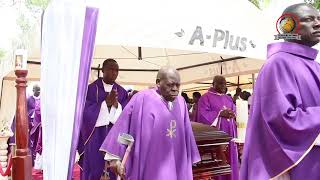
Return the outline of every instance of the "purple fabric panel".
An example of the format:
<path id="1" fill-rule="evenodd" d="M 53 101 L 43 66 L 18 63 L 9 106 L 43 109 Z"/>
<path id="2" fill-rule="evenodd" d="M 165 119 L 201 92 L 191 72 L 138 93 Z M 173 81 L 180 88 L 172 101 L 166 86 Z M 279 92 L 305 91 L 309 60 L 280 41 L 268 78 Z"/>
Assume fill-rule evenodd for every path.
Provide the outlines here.
<path id="1" fill-rule="evenodd" d="M 96 32 L 98 15 L 99 10 L 96 8 L 87 7 L 86 10 L 83 35 L 82 46 L 80 67 L 79 72 L 78 87 L 75 116 L 74 123 L 72 140 L 68 172 L 68 180 L 71 180 L 75 158 L 76 149 L 78 143 L 79 133 L 81 125 L 82 114 L 84 106 L 90 70 L 94 49 Z"/>

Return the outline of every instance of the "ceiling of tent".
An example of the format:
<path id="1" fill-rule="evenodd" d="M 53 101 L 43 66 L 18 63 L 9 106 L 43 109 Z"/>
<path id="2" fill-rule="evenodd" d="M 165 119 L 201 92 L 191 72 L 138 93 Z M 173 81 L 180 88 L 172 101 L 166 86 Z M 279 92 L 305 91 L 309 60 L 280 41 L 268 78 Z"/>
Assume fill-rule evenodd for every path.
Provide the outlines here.
<path id="1" fill-rule="evenodd" d="M 209 53 L 159 48 L 141 48 L 141 60 L 138 59 L 138 48 L 134 47 L 98 45 L 96 46 L 91 71 L 90 80 L 91 82 L 98 77 L 98 67 L 101 67 L 104 60 L 108 58 L 115 58 L 119 64 L 120 70 L 117 81 L 122 84 L 127 85 L 131 85 L 142 86 L 143 88 L 154 85 L 157 71 L 161 66 L 170 65 L 178 69 L 181 76 L 182 90 L 195 89 L 204 85 L 200 83 L 205 83 L 210 82 L 215 75 L 223 75 L 227 77 L 236 77 L 227 79 L 234 85 L 238 84 L 237 76 L 240 76 L 239 84 L 243 84 L 247 83 L 246 79 L 253 73 L 257 73 L 265 61 L 250 58 L 238 57 Z M 28 78 L 31 80 L 36 80 L 40 78 L 40 53 L 35 51 L 30 53 L 28 67 L 29 71 Z M 15 75 L 12 71 L 5 79 L 14 79 Z M 101 71 L 99 76 L 102 76 Z"/>
<path id="2" fill-rule="evenodd" d="M 156 48 L 141 48 L 141 60 L 138 59 L 138 47 L 110 46 L 97 46 L 95 50 L 94 59 L 91 67 L 97 67 L 102 65 L 103 61 L 107 58 L 113 58 L 117 60 L 121 70 L 118 79 L 118 81 L 125 84 L 148 85 L 154 84 L 157 71 L 161 66 L 168 65 L 173 66 L 180 71 L 182 84 L 188 84 L 199 81 L 211 79 L 215 75 L 221 74 L 221 67 L 222 69 L 222 74 L 228 76 L 252 73 L 256 73 L 260 68 L 264 61 L 249 58 L 245 58 L 208 53 L 170 49 Z M 221 60 L 226 60 L 227 62 L 220 63 Z"/>

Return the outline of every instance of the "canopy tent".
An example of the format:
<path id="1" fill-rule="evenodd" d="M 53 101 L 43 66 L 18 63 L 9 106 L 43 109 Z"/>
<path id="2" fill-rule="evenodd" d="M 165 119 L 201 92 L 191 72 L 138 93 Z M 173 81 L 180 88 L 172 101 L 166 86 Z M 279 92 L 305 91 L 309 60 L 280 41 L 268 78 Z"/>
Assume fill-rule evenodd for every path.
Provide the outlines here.
<path id="1" fill-rule="evenodd" d="M 103 60 L 107 58 L 115 58 L 119 63 L 121 69 L 118 80 L 121 84 L 135 84 L 143 86 L 149 86 L 154 84 L 157 69 L 163 65 L 172 65 L 178 69 L 182 78 L 182 88 L 186 87 L 190 88 L 190 84 L 196 84 L 201 81 L 210 81 L 214 75 L 221 74 L 227 76 L 234 76 L 257 73 L 263 63 L 267 42 L 272 41 L 275 30 L 269 21 L 252 4 L 245 0 L 233 1 L 205 0 L 189 2 L 181 0 L 171 1 L 167 0 L 154 2 L 144 0 L 126 1 L 121 0 L 111 1 L 97 1 L 90 4 L 99 8 L 99 20 L 92 66 L 91 76 L 94 80 L 98 73 L 95 68 L 102 64 Z M 36 44 L 29 52 L 29 61 L 35 63 L 28 66 L 30 70 L 28 76 L 29 80 L 38 80 L 40 76 L 40 68 L 39 63 L 43 63 L 40 59 L 40 45 Z M 47 20 L 54 18 L 54 14 L 65 10 L 55 11 L 51 8 L 51 16 L 47 15 Z M 14 79 L 14 75 L 11 73 L 4 79 L 9 81 Z M 59 123 L 67 119 L 61 116 L 58 120 L 50 123 Z M 61 69 L 50 70 L 54 73 L 60 73 Z M 66 164 L 54 167 L 66 167 Z M 73 121 L 70 115 L 68 121 Z M 141 54 L 137 51 L 141 47 Z M 57 52 L 61 54 L 70 52 Z M 67 34 L 71 32 L 60 32 Z M 261 28 L 257 32 L 257 27 Z M 55 57 L 50 57 L 52 61 Z M 60 163 L 55 160 L 55 164 Z"/>
<path id="2" fill-rule="evenodd" d="M 131 84 L 149 86 L 154 84 L 156 71 L 163 65 L 171 65 L 180 70 L 183 85 L 195 82 L 212 79 L 212 75 L 221 74 L 227 76 L 232 76 L 259 72 L 258 71 L 263 63 L 265 56 L 267 42 L 272 41 L 275 30 L 269 19 L 265 18 L 255 6 L 246 0 L 234 1 L 229 0 L 223 1 L 216 1 L 204 0 L 195 2 L 173 1 L 148 2 L 143 0 L 128 1 L 121 1 L 92 2 L 93 5 L 100 8 L 95 51 L 92 67 L 97 67 L 107 58 L 115 58 L 119 63 L 121 69 L 118 81 L 123 84 Z M 34 44 L 29 54 L 29 61 L 40 62 L 40 44 Z M 31 70 L 36 71 L 33 77 L 29 74 L 28 78 L 40 78 L 40 67 Z M 97 72 L 93 69 L 92 73 L 93 80 Z M 221 59 L 227 59 L 228 62 L 221 64 Z M 140 57 L 138 51 L 138 47 L 142 47 Z M 14 77 L 13 72 L 6 77 Z M 231 57 L 233 61 L 228 61 Z"/>

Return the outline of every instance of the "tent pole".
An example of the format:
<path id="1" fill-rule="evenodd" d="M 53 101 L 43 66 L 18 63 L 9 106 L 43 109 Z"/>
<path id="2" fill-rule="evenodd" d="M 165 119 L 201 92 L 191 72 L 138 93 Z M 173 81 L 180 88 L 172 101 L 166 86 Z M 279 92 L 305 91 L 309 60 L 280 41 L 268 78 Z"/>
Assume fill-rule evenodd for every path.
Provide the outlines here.
<path id="1" fill-rule="evenodd" d="M 254 89 L 255 79 L 255 74 L 253 72 L 252 77 L 252 89 Z"/>
<path id="2" fill-rule="evenodd" d="M 240 83 L 240 76 L 238 76 L 237 79 L 237 86 L 239 89 Z"/>
<path id="3" fill-rule="evenodd" d="M 100 78 L 100 63 L 98 66 L 98 78 Z"/>
<path id="4" fill-rule="evenodd" d="M 140 47 L 138 47 L 138 60 L 142 60 L 142 48 Z"/>
<path id="5" fill-rule="evenodd" d="M 224 74 L 223 73 L 223 66 L 222 68 L 224 59 L 221 55 L 220 57 L 222 62 L 221 61 L 221 65 L 220 69 L 221 67 L 220 71 L 220 75 Z"/>

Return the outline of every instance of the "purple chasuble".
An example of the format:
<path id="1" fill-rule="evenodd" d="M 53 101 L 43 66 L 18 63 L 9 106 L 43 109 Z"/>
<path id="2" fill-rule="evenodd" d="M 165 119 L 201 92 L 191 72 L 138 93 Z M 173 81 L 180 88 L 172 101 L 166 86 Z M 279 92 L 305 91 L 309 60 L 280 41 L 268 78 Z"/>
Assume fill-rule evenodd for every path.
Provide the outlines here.
<path id="1" fill-rule="evenodd" d="M 241 168 L 240 179 L 245 180 L 266 180 L 286 173 L 290 176 L 290 180 L 320 180 L 320 150 L 319 146 L 315 146 L 315 140 L 320 132 L 320 65 L 314 61 L 318 52 L 312 48 L 294 43 L 282 42 L 268 45 L 268 59 L 260 72 L 255 85 L 254 91 L 253 102 L 247 128 L 243 159 Z"/>
<path id="2" fill-rule="evenodd" d="M 80 157 L 79 164 L 81 168 L 81 180 L 91 180 L 100 179 L 103 172 L 105 162 L 103 154 L 99 150 L 104 140 L 107 135 L 110 128 L 112 127 L 111 122 L 108 127 L 104 126 L 99 127 L 95 127 L 100 111 L 101 105 L 105 100 L 105 99 L 108 94 L 104 89 L 102 79 L 101 77 L 94 82 L 89 85 L 86 98 L 85 107 L 83 113 L 83 118 L 81 126 L 79 141 L 78 146 L 78 150 Z M 114 83 L 113 88 L 114 90 L 116 87 L 118 94 L 118 100 L 124 109 L 127 102 L 128 97 L 127 92 L 125 89 L 116 83 Z"/>
<path id="3" fill-rule="evenodd" d="M 35 105 L 33 122 L 33 126 L 31 130 L 30 131 L 30 141 L 32 149 L 32 150 L 34 157 L 36 157 L 36 153 L 42 154 L 42 129 L 41 118 L 41 114 L 40 99 L 36 99 L 35 101 Z"/>
<path id="4" fill-rule="evenodd" d="M 196 143 L 193 134 L 186 104 L 183 98 L 179 95 L 172 103 L 172 109 L 170 110 L 167 102 L 162 99 L 155 89 L 149 89 L 140 92 L 134 95 L 120 116 L 117 122 L 109 133 L 100 150 L 122 158 L 125 152 L 126 146 L 121 144 L 117 140 L 120 133 L 128 133 L 134 137 L 135 141 L 128 160 L 126 164 L 126 180 L 189 180 L 193 180 L 192 167 L 192 163 L 198 162 L 200 158 Z"/>
<path id="5" fill-rule="evenodd" d="M 40 99 L 36 99 L 32 96 L 30 96 L 27 100 L 27 107 L 29 122 L 29 130 L 31 130 L 33 126 L 33 121 L 34 117 L 32 117 L 35 111 L 36 105 L 38 105 L 39 107 L 40 103 Z"/>
<path id="6" fill-rule="evenodd" d="M 218 93 L 212 88 L 210 88 L 207 93 L 204 94 L 199 100 L 198 104 L 197 121 L 204 124 L 211 125 L 215 121 L 217 121 L 217 128 L 227 133 L 232 137 L 235 138 L 237 137 L 237 133 L 236 128 L 237 130 L 235 119 L 229 119 L 218 117 L 220 111 L 226 108 L 233 110 L 236 114 L 236 109 L 234 104 L 232 98 L 227 95 Z M 231 166 L 232 170 L 231 175 L 223 176 L 219 177 L 220 180 L 224 179 L 237 180 L 239 179 L 238 158 L 238 153 L 237 146 L 234 142 L 230 141 L 229 146 L 229 162 Z"/>

